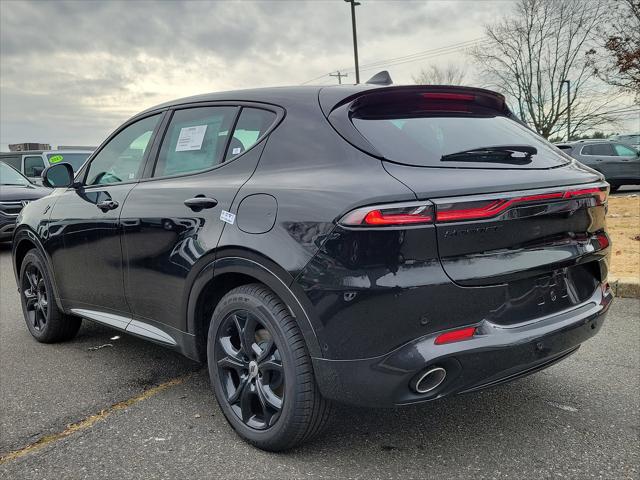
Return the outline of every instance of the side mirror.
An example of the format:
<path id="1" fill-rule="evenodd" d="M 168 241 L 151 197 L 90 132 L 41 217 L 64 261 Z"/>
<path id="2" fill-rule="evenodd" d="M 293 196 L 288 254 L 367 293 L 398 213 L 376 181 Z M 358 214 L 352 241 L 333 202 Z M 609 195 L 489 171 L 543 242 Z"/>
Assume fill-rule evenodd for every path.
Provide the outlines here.
<path id="1" fill-rule="evenodd" d="M 48 187 L 55 188 L 67 188 L 74 185 L 74 172 L 72 166 L 67 163 L 57 163 L 46 168 L 42 174 L 43 184 Z"/>

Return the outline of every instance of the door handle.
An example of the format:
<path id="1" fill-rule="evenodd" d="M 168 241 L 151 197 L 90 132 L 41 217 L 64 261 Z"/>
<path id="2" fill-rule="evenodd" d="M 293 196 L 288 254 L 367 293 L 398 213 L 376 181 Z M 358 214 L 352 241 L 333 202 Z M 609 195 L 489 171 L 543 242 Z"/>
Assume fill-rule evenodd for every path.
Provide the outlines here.
<path id="1" fill-rule="evenodd" d="M 102 201 L 97 203 L 96 205 L 99 209 L 105 213 L 111 210 L 118 208 L 119 204 L 117 201 L 111 200 L 104 200 Z"/>
<path id="2" fill-rule="evenodd" d="M 218 203 L 216 199 L 210 198 L 203 195 L 197 195 L 196 197 L 185 200 L 184 203 L 186 206 L 195 212 L 198 212 L 204 209 L 214 208 Z"/>

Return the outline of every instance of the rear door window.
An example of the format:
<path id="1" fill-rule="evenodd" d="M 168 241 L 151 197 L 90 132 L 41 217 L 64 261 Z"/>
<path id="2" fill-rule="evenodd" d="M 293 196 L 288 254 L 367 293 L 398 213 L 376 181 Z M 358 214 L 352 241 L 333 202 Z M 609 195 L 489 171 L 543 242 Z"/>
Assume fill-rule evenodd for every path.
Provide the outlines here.
<path id="1" fill-rule="evenodd" d="M 634 157 L 638 155 L 638 152 L 637 152 L 631 148 L 624 145 L 618 144 L 614 144 L 614 149 L 617 155 L 620 156 L 630 157 Z"/>
<path id="2" fill-rule="evenodd" d="M 226 155 L 225 160 L 228 160 L 242 153 L 250 148 L 261 138 L 274 122 L 276 118 L 276 114 L 267 110 L 252 108 L 243 108 L 233 133 Z"/>
<path id="3" fill-rule="evenodd" d="M 600 156 L 612 156 L 616 155 L 614 150 L 611 144 L 607 143 L 600 144 L 596 144 L 586 145 L 582 147 L 581 151 L 581 155 Z"/>
<path id="4" fill-rule="evenodd" d="M 167 130 L 158 157 L 153 176 L 159 177 L 183 174 L 207 170 L 219 164 L 223 161 L 230 131 L 237 115 L 238 107 L 197 107 L 175 111 Z"/>

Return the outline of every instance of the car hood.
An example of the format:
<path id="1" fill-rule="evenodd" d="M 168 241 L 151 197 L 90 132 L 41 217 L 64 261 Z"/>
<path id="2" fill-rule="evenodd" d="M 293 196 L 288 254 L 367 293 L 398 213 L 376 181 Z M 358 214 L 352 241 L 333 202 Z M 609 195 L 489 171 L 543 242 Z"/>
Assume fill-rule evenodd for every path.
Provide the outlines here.
<path id="1" fill-rule="evenodd" d="M 36 200 L 49 194 L 52 190 L 48 188 L 35 185 L 18 186 L 10 185 L 0 185 L 0 201 Z"/>

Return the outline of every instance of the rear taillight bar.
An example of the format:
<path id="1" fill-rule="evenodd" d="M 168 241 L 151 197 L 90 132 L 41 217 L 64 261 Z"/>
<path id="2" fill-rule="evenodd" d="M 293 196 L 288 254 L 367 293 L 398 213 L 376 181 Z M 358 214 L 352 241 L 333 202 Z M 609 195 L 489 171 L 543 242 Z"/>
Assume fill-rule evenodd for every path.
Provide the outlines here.
<path id="1" fill-rule="evenodd" d="M 596 205 L 601 205 L 606 201 L 607 195 L 606 187 L 589 187 L 591 188 L 573 189 L 562 192 L 554 192 L 529 195 L 524 196 L 467 203 L 465 208 L 459 208 L 460 203 L 454 203 L 438 205 L 436 215 L 436 222 L 447 222 L 485 219 L 495 217 L 499 215 L 515 205 L 530 204 L 534 204 L 548 200 L 562 200 L 589 197 L 594 197 L 596 200 Z"/>
<path id="2" fill-rule="evenodd" d="M 495 198 L 488 200 L 467 200 L 462 197 L 451 203 L 443 203 L 435 205 L 428 201 L 380 205 L 358 208 L 346 214 L 338 223 L 352 227 L 382 227 L 419 225 L 460 221 L 489 219 L 497 216 L 514 206 L 519 206 L 544 202 L 550 200 L 566 200 L 593 197 L 596 201 L 596 205 L 603 205 L 607 199 L 607 190 L 605 186 L 592 187 L 555 192 L 547 192 L 536 194 L 513 197 Z"/>

